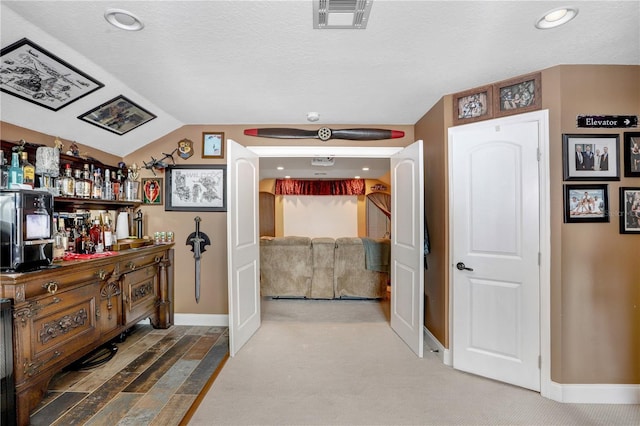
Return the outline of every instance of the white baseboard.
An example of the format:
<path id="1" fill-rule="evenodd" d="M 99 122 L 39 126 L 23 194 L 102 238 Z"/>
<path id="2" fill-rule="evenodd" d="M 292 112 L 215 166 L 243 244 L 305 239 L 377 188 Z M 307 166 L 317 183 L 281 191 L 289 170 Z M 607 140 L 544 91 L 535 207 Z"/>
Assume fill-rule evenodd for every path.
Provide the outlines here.
<path id="1" fill-rule="evenodd" d="M 560 384 L 555 382 L 551 382 L 550 391 L 547 397 L 553 400 L 565 403 L 613 404 L 640 404 L 640 385 L 632 384 L 628 385 L 624 384 Z"/>
<path id="2" fill-rule="evenodd" d="M 229 322 L 228 319 L 228 315 L 218 314 L 180 314 L 176 313 L 174 316 L 174 321 L 175 325 L 205 326 L 219 326 L 228 327 Z"/>
<path id="3" fill-rule="evenodd" d="M 438 357 L 444 365 L 450 366 L 452 365 L 451 352 L 450 350 L 445 348 L 433 334 L 425 327 L 423 327 L 425 335 L 425 343 Z"/>

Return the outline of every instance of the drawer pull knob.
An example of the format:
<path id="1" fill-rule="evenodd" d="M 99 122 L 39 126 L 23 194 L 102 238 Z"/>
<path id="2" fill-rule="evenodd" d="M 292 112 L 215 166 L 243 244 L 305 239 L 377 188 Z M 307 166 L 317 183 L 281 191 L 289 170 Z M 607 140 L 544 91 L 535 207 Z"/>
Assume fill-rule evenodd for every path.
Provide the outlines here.
<path id="1" fill-rule="evenodd" d="M 52 295 L 56 293 L 58 289 L 58 283 L 54 281 L 52 281 L 42 285 L 43 288 L 47 290 L 48 293 L 52 294 Z"/>
<path id="2" fill-rule="evenodd" d="M 105 270 L 103 269 L 101 269 L 97 271 L 96 270 L 95 274 L 100 280 L 104 280 L 107 274 Z"/>
<path id="3" fill-rule="evenodd" d="M 133 261 L 129 261 L 131 262 L 128 262 L 126 266 L 131 270 L 134 270 L 136 267 L 135 263 Z"/>

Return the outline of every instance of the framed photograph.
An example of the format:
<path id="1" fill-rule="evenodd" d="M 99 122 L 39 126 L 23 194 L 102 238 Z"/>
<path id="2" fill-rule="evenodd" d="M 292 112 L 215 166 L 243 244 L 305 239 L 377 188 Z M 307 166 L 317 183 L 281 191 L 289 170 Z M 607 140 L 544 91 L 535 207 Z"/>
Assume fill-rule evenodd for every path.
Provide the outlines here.
<path id="1" fill-rule="evenodd" d="M 608 188 L 606 184 L 595 184 L 591 185 L 587 184 L 574 185 L 566 184 L 564 187 L 564 193 L 565 223 L 598 222 L 609 222 Z"/>
<path id="2" fill-rule="evenodd" d="M 487 86 L 458 93 L 453 95 L 454 108 L 453 113 L 453 121 L 454 125 L 459 125 L 476 121 L 489 119 L 493 118 L 492 107 L 492 86 Z"/>
<path id="3" fill-rule="evenodd" d="M 2 49 L 0 53 L 0 90 L 51 110 L 56 111 L 104 86 L 105 85 L 69 64 L 26 38 L 24 38 Z"/>
<path id="4" fill-rule="evenodd" d="M 624 132 L 624 146 L 623 150 L 624 154 L 624 177 L 640 177 L 640 132 Z"/>
<path id="5" fill-rule="evenodd" d="M 625 234 L 640 234 L 640 187 L 620 187 L 620 233 Z"/>
<path id="6" fill-rule="evenodd" d="M 202 158 L 224 158 L 224 132 L 203 132 L 203 145 Z"/>
<path id="7" fill-rule="evenodd" d="M 499 117 L 522 113 L 540 109 L 541 107 L 541 73 L 535 73 L 500 82 L 494 85 L 494 113 L 495 117 Z"/>
<path id="8" fill-rule="evenodd" d="M 124 96 L 120 95 L 77 117 L 82 120 L 99 127 L 117 134 L 122 135 L 155 118 L 157 116 L 137 105 Z"/>
<path id="9" fill-rule="evenodd" d="M 173 165 L 166 168 L 165 199 L 165 211 L 210 211 L 227 212 L 226 195 L 226 165 Z"/>
<path id="10" fill-rule="evenodd" d="M 619 141 L 619 134 L 563 134 L 563 162 L 564 180 L 619 180 L 619 155 L 618 151 Z"/>
<path id="11" fill-rule="evenodd" d="M 160 205 L 164 204 L 163 199 L 163 178 L 152 177 L 154 178 L 141 178 L 142 194 L 142 200 L 143 204 L 152 205 Z"/>

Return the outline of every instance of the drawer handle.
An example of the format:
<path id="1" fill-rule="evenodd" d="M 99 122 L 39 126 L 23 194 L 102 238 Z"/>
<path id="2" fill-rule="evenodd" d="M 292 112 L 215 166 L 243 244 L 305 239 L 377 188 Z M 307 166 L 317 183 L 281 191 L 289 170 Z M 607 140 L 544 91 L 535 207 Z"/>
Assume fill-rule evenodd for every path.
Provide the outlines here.
<path id="1" fill-rule="evenodd" d="M 136 267 L 135 263 L 132 261 L 128 262 L 126 265 L 126 267 L 133 271 Z"/>
<path id="2" fill-rule="evenodd" d="M 104 280 L 107 274 L 105 270 L 103 269 L 101 269 L 97 271 L 96 270 L 95 274 L 100 280 Z"/>
<path id="3" fill-rule="evenodd" d="M 43 288 L 47 290 L 48 293 L 52 294 L 52 295 L 56 293 L 58 289 L 58 284 L 56 281 L 52 281 L 42 285 Z"/>
<path id="4" fill-rule="evenodd" d="M 159 256 L 155 256 L 154 261 L 155 263 L 159 263 L 160 262 L 162 258 Z"/>

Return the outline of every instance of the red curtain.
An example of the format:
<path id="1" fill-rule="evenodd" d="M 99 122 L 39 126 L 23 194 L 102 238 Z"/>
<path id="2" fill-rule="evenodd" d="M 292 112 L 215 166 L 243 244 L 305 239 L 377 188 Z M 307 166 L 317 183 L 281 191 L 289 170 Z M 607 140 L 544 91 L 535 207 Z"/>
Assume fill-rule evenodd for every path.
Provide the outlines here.
<path id="1" fill-rule="evenodd" d="M 275 191 L 276 195 L 365 195 L 365 183 L 364 179 L 321 180 L 278 179 L 276 179 L 276 186 Z"/>

